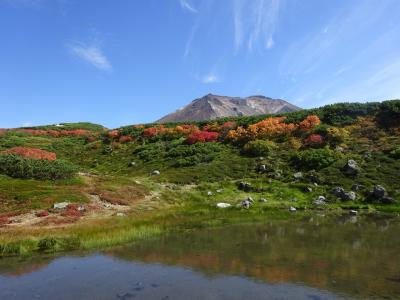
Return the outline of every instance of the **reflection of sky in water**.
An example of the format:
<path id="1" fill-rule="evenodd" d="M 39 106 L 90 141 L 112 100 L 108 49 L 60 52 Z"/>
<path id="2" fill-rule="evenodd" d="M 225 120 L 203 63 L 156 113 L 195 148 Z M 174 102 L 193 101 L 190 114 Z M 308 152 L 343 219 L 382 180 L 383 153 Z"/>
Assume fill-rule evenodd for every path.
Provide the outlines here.
<path id="1" fill-rule="evenodd" d="M 0 299 L 164 299 L 313 299 L 334 299 L 342 297 L 352 297 L 360 299 L 399 299 L 400 292 L 400 217 L 390 218 L 386 216 L 355 216 L 344 215 L 331 218 L 316 216 L 284 221 L 269 220 L 264 224 L 234 225 L 179 233 L 106 250 L 103 255 L 93 254 L 83 257 L 64 257 L 57 259 L 52 254 L 33 257 L 0 259 L 0 286 Z"/>
<path id="2" fill-rule="evenodd" d="M 289 284 L 269 284 L 253 281 L 243 277 L 231 276 L 218 276 L 208 277 L 185 268 L 165 266 L 156 264 L 147 264 L 132 262 L 126 262 L 99 255 L 82 258 L 65 258 L 57 259 L 44 269 L 39 271 L 18 277 L 0 277 L 0 299 L 7 299 L 142 299 L 180 299 L 184 300 L 207 299 L 343 299 L 331 293 L 299 285 Z"/>

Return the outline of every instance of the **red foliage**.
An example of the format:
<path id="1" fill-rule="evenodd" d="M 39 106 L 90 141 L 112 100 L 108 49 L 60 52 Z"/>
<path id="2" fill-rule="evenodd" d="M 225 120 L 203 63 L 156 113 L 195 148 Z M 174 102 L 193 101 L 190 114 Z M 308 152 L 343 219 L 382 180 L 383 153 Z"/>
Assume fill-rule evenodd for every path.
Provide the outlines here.
<path id="1" fill-rule="evenodd" d="M 45 160 L 43 159 L 52 160 L 56 160 L 56 154 L 52 152 L 49 152 L 44 150 L 33 148 L 17 147 L 15 147 L 1 152 L 1 154 L 14 154 L 29 158 L 40 160 Z"/>
<path id="2" fill-rule="evenodd" d="M 155 137 L 158 133 L 159 132 L 158 128 L 154 127 L 149 127 L 151 128 L 145 128 L 143 132 L 143 136 L 149 138 Z"/>
<path id="3" fill-rule="evenodd" d="M 10 219 L 7 217 L 0 217 L 0 225 L 5 225 L 11 223 Z"/>
<path id="4" fill-rule="evenodd" d="M 122 144 L 130 142 L 134 140 L 133 137 L 126 135 L 125 136 L 121 136 L 119 139 L 119 143 L 123 143 Z"/>
<path id="5" fill-rule="evenodd" d="M 53 137 L 68 136 L 82 136 L 95 134 L 92 131 L 80 129 L 72 130 L 48 130 L 28 129 L 18 129 L 17 132 L 21 132 L 37 136 L 43 135 L 48 136 L 48 135 Z"/>
<path id="6" fill-rule="evenodd" d="M 89 143 L 95 142 L 97 140 L 96 137 L 92 136 L 88 136 L 90 137 L 87 137 L 86 142 Z"/>
<path id="7" fill-rule="evenodd" d="M 120 133 L 118 130 L 111 130 L 113 131 L 109 131 L 107 135 L 108 135 L 108 137 L 115 139 L 119 137 Z"/>
<path id="8" fill-rule="evenodd" d="M 49 216 L 49 212 L 47 211 L 43 211 L 36 213 L 36 216 L 39 217 L 45 217 Z"/>
<path id="9" fill-rule="evenodd" d="M 199 131 L 191 133 L 187 138 L 186 141 L 189 144 L 194 144 L 198 142 L 204 143 L 207 142 L 213 142 L 217 141 L 218 137 L 219 137 L 219 133 L 218 132 L 200 131 Z"/>
<path id="10" fill-rule="evenodd" d="M 303 143 L 304 146 L 309 147 L 315 148 L 322 147 L 324 144 L 324 140 L 323 136 L 322 136 L 318 134 L 312 134 L 306 138 Z"/>
<path id="11" fill-rule="evenodd" d="M 83 214 L 84 213 L 80 210 L 79 209 L 77 204 L 69 204 L 65 210 L 61 213 L 61 216 L 68 217 L 81 217 Z"/>

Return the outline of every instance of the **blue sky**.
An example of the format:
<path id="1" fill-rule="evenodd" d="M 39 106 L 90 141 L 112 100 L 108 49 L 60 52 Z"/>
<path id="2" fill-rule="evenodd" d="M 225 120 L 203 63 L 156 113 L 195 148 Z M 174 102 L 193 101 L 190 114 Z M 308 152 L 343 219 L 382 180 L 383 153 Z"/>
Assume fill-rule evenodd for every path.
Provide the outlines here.
<path id="1" fill-rule="evenodd" d="M 0 127 L 16 127 L 63 122 L 90 121 L 112 127 L 153 121 L 208 93 L 233 96 L 263 95 L 284 99 L 305 108 L 341 101 L 367 101 L 400 98 L 400 0 L 394 0 L 214 0 L 12 0 L 0 0 L 0 98 L 1 110 Z"/>

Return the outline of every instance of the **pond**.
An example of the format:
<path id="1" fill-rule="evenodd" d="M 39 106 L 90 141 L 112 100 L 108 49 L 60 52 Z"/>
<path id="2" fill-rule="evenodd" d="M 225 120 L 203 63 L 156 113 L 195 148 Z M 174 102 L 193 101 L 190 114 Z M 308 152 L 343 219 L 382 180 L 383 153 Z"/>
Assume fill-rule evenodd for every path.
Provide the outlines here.
<path id="1" fill-rule="evenodd" d="M 0 260 L 0 299 L 172 299 L 367 299 L 400 299 L 400 218 L 384 216 L 342 216 L 328 217 L 315 215 L 293 220 L 271 220 L 261 224 L 246 224 L 187 231 L 133 244 L 91 253 L 74 253 L 60 256 L 46 255 L 23 258 L 4 258 Z"/>

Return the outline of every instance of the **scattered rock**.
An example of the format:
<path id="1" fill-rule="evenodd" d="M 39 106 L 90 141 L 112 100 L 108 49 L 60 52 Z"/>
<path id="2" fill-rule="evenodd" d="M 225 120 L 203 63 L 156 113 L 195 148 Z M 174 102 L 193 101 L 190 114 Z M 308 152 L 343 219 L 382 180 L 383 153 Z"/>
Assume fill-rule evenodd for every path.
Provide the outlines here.
<path id="1" fill-rule="evenodd" d="M 227 203 L 217 203 L 217 208 L 227 208 L 231 207 L 231 204 Z"/>
<path id="2" fill-rule="evenodd" d="M 217 189 L 216 191 L 217 193 L 221 193 L 225 190 L 221 189 Z"/>
<path id="3" fill-rule="evenodd" d="M 292 197 L 290 200 L 293 202 L 297 202 L 299 200 L 295 197 Z"/>
<path id="4" fill-rule="evenodd" d="M 384 197 L 386 193 L 386 189 L 382 186 L 380 185 L 378 185 L 374 187 L 372 192 L 375 197 L 379 199 L 383 198 Z"/>
<path id="5" fill-rule="evenodd" d="M 342 171 L 345 175 L 354 176 L 358 175 L 359 171 L 359 169 L 358 165 L 356 161 L 352 159 L 349 159 L 346 164 L 342 169 Z"/>
<path id="6" fill-rule="evenodd" d="M 213 196 L 213 193 L 210 191 L 208 191 L 207 194 L 207 196 Z"/>
<path id="7" fill-rule="evenodd" d="M 382 203 L 385 204 L 396 204 L 397 202 L 394 198 L 388 197 L 383 197 L 381 200 Z"/>
<path id="8" fill-rule="evenodd" d="M 240 182 L 238 186 L 240 190 L 247 191 L 251 191 L 252 189 L 252 187 L 250 183 L 246 182 Z"/>
<path id="9" fill-rule="evenodd" d="M 268 202 L 266 201 L 268 200 L 264 198 L 260 198 L 259 201 L 259 202 L 264 203 Z"/>
<path id="10" fill-rule="evenodd" d="M 339 152 L 344 152 L 344 148 L 340 146 L 338 146 L 334 149 Z"/>
<path id="11" fill-rule="evenodd" d="M 160 174 L 160 171 L 158 170 L 154 170 L 152 173 L 152 175 L 157 176 L 161 175 Z"/>
<path id="12" fill-rule="evenodd" d="M 259 166 L 258 171 L 261 172 L 267 172 L 267 168 L 265 164 L 263 164 Z"/>
<path id="13" fill-rule="evenodd" d="M 318 196 L 318 198 L 314 200 L 313 204 L 314 203 L 316 205 L 322 205 L 326 204 L 326 198 L 323 196 Z"/>
<path id="14" fill-rule="evenodd" d="M 365 189 L 365 186 L 361 184 L 356 183 L 356 184 L 353 185 L 352 188 L 353 191 L 359 191 Z"/>
<path id="15" fill-rule="evenodd" d="M 250 196 L 246 199 L 250 202 L 253 203 L 254 201 L 252 197 Z"/>
<path id="16" fill-rule="evenodd" d="M 297 210 L 295 207 L 291 206 L 289 208 L 290 213 L 291 212 L 296 212 Z"/>
<path id="17" fill-rule="evenodd" d="M 298 180 L 303 178 L 303 173 L 301 172 L 297 172 L 293 174 L 293 177 L 297 180 Z"/>
<path id="18" fill-rule="evenodd" d="M 265 157 L 259 157 L 260 162 L 261 161 L 265 159 Z"/>
<path id="19" fill-rule="evenodd" d="M 332 190 L 332 194 L 336 196 L 341 198 L 341 200 L 348 201 L 352 201 L 356 200 L 356 194 L 354 191 L 346 192 L 345 191 L 342 187 L 336 187 Z"/>
<path id="20" fill-rule="evenodd" d="M 310 187 L 305 187 L 304 190 L 304 192 L 309 193 L 310 193 L 314 190 Z"/>
<path id="21" fill-rule="evenodd" d="M 126 216 L 126 214 L 121 212 L 119 212 L 115 215 L 118 217 L 122 217 Z"/>
<path id="22" fill-rule="evenodd" d="M 358 215 L 358 211 L 354 210 L 350 210 L 349 213 L 351 215 Z"/>
<path id="23" fill-rule="evenodd" d="M 332 190 L 332 194 L 336 196 L 341 197 L 341 195 L 345 192 L 343 188 L 341 187 L 336 187 Z"/>
<path id="24" fill-rule="evenodd" d="M 136 165 L 136 162 L 133 161 L 129 163 L 129 166 L 132 167 Z"/>
<path id="25" fill-rule="evenodd" d="M 348 201 L 352 201 L 356 200 L 356 193 L 353 191 L 349 191 L 351 192 L 344 192 L 341 197 L 342 200 Z"/>
<path id="26" fill-rule="evenodd" d="M 241 200 L 240 207 L 247 209 L 249 209 L 252 203 L 251 202 L 247 200 L 243 200 L 242 202 Z"/>
<path id="27" fill-rule="evenodd" d="M 61 202 L 59 203 L 55 203 L 53 206 L 54 209 L 66 209 L 70 203 L 68 202 Z"/>

